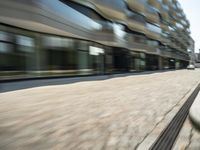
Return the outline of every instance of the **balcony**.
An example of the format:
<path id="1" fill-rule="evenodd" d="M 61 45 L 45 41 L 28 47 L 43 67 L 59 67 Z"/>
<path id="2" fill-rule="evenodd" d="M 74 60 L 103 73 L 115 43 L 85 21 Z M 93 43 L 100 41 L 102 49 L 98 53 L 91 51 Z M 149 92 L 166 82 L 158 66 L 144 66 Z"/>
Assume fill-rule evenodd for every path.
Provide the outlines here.
<path id="1" fill-rule="evenodd" d="M 168 26 L 162 23 L 160 25 L 162 30 L 166 32 L 169 32 L 170 31 Z"/>
<path id="2" fill-rule="evenodd" d="M 161 15 L 163 19 L 165 22 L 169 22 L 169 17 L 168 12 L 167 12 L 163 10 L 161 10 Z"/>
<path id="3" fill-rule="evenodd" d="M 177 39 L 180 43 L 184 43 L 184 38 L 181 33 L 177 33 Z"/>
<path id="4" fill-rule="evenodd" d="M 159 42 L 157 40 L 147 39 L 147 47 L 148 45 L 147 53 L 151 53 L 158 54 L 157 48 L 158 50 L 159 46 Z"/>
<path id="5" fill-rule="evenodd" d="M 147 30 L 146 33 L 146 35 L 150 38 L 157 40 L 161 41 L 159 40 L 162 40 L 160 38 L 160 34 Z"/>
<path id="6" fill-rule="evenodd" d="M 176 27 L 176 20 L 173 18 L 171 16 L 169 20 L 170 26 L 175 27 Z"/>
<path id="7" fill-rule="evenodd" d="M 146 37 L 143 35 L 139 35 L 130 33 L 126 33 L 128 34 L 128 40 L 131 44 L 132 42 L 135 43 L 142 44 L 146 44 Z"/>
<path id="8" fill-rule="evenodd" d="M 133 50 L 141 51 L 148 50 L 148 47 L 146 43 L 146 37 L 141 35 L 131 34 L 133 33 L 128 33 L 128 48 L 132 49 Z"/>
<path id="9" fill-rule="evenodd" d="M 132 8 L 132 10 L 137 12 L 143 14 L 145 13 L 145 5 L 139 0 L 127 0 L 127 3 L 131 10 Z"/>
<path id="10" fill-rule="evenodd" d="M 101 26 L 97 29 L 96 28 L 96 32 L 100 32 L 113 33 L 114 32 L 113 25 L 113 24 L 107 21 L 95 20 L 93 20 Z"/>
<path id="11" fill-rule="evenodd" d="M 146 29 L 145 25 L 133 20 L 129 19 L 127 22 L 128 25 L 131 30 L 144 33 L 145 34 L 146 33 Z"/>
<path id="12" fill-rule="evenodd" d="M 169 3 L 168 8 L 169 6 L 169 12 L 171 16 L 172 16 L 176 15 L 177 11 L 176 13 L 176 7 L 173 3 Z"/>
<path id="13" fill-rule="evenodd" d="M 184 19 L 180 19 L 181 24 L 185 27 L 183 28 L 187 28 L 187 23 Z"/>
<path id="14" fill-rule="evenodd" d="M 156 8 L 158 10 L 162 9 L 161 8 L 160 2 L 159 2 L 156 0 L 148 0 L 148 3 L 152 6 Z"/>
<path id="15" fill-rule="evenodd" d="M 163 4 L 169 5 L 169 0 L 163 0 Z"/>
<path id="16" fill-rule="evenodd" d="M 158 16 L 157 16 L 154 14 L 150 13 L 146 13 L 146 16 L 147 20 L 153 23 L 159 23 L 159 19 Z"/>
<path id="17" fill-rule="evenodd" d="M 190 26 L 190 24 L 188 20 L 186 20 L 186 27 L 189 28 Z"/>
<path id="18" fill-rule="evenodd" d="M 165 11 L 169 11 L 169 5 L 168 7 L 167 3 L 163 3 L 165 2 L 161 3 L 161 8 Z"/>
<path id="19" fill-rule="evenodd" d="M 169 45 L 170 41 L 169 36 L 169 32 L 166 32 L 162 30 L 162 33 L 160 35 L 160 40 L 159 41 L 164 45 Z"/>
<path id="20" fill-rule="evenodd" d="M 162 35 L 160 38 L 161 38 L 161 43 L 165 45 L 169 45 L 170 41 L 168 38 L 168 37 L 163 34 Z"/>
<path id="21" fill-rule="evenodd" d="M 162 40 L 160 38 L 162 37 L 160 36 L 162 32 L 161 28 L 153 24 L 147 23 L 146 27 L 147 25 L 147 30 L 146 35 L 150 38 L 160 41 Z"/>
<path id="22" fill-rule="evenodd" d="M 100 14 L 106 18 L 112 20 L 117 20 L 121 22 L 125 22 L 126 18 L 125 12 L 126 8 L 124 1 L 116 1 L 100 0 L 84 0 L 86 1 L 78 0 L 71 0 L 74 1 L 83 5 L 87 5 L 86 6 L 91 8 L 93 9 Z"/>
<path id="23" fill-rule="evenodd" d="M 157 12 L 151 7 L 146 7 L 146 11 L 145 15 L 148 21 L 154 23 L 159 24 L 160 20 L 159 22 L 159 17 Z"/>
<path id="24" fill-rule="evenodd" d="M 174 17 L 177 22 L 180 22 L 181 20 L 182 19 L 178 16 L 181 14 L 177 13 L 176 13 Z"/>
<path id="25" fill-rule="evenodd" d="M 127 23 L 129 28 L 134 31 L 145 33 L 146 32 L 146 28 L 145 26 L 146 22 L 144 16 L 140 15 L 140 14 L 129 11 L 128 10 L 127 15 L 128 19 L 127 17 Z"/>
<path id="26" fill-rule="evenodd" d="M 180 33 L 176 32 L 175 33 L 175 38 L 178 42 L 182 43 L 183 39 L 183 38 Z"/>

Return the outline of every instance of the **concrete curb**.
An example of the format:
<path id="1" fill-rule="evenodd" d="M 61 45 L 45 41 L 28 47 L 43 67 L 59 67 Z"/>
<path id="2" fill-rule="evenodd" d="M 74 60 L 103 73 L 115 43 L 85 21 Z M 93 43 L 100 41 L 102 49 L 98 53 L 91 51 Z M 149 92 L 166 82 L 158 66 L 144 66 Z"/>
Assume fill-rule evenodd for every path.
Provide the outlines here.
<path id="1" fill-rule="evenodd" d="M 195 99 L 195 100 L 190 109 L 189 114 L 191 120 L 195 125 L 196 127 L 200 129 L 200 92 L 199 92 L 196 98 Z"/>

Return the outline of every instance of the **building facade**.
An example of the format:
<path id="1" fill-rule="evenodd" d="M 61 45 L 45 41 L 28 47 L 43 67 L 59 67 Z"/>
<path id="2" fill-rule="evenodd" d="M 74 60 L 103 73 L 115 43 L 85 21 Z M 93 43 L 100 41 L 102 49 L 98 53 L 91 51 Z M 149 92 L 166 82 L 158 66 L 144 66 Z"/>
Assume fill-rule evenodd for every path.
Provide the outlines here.
<path id="1" fill-rule="evenodd" d="M 190 64 L 195 65 L 195 43 L 193 39 L 191 37 L 190 39 L 190 46 L 188 47 L 188 51 L 190 58 Z"/>
<path id="2" fill-rule="evenodd" d="M 185 68 L 189 62 L 188 48 L 191 47 L 190 36 L 189 23 L 178 1 L 176 0 L 49 0 L 7 0 L 5 1 L 0 1 L 0 75 L 1 80 L 8 79 L 40 77 L 65 76 L 90 75 L 119 73 L 149 70 L 168 69 L 178 69 Z"/>
<path id="3" fill-rule="evenodd" d="M 199 49 L 199 53 L 195 53 L 195 63 L 200 63 L 200 51 Z"/>

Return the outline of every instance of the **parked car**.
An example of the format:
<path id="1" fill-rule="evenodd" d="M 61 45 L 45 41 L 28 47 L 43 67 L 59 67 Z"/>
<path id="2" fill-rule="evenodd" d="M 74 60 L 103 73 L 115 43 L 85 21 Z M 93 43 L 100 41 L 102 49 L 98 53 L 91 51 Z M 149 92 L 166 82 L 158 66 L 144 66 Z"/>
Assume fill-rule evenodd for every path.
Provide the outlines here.
<path id="1" fill-rule="evenodd" d="M 187 69 L 190 70 L 194 70 L 195 68 L 195 66 L 191 64 L 187 66 Z"/>

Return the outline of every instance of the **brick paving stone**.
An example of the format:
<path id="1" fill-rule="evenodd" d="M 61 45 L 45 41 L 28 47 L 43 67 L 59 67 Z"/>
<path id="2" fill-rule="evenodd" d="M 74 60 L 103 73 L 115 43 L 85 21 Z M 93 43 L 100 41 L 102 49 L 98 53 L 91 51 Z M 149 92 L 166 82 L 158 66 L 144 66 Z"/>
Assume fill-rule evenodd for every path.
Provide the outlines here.
<path id="1" fill-rule="evenodd" d="M 191 71 L 185 70 L 179 70 L 160 73 L 156 73 L 113 78 L 105 80 L 89 81 L 79 82 L 71 84 L 46 86 L 0 93 L 0 149 L 5 150 L 15 149 L 42 150 L 49 149 L 96 150 L 105 149 L 103 150 L 130 149 L 138 148 L 148 149 L 150 144 L 154 141 L 185 101 L 200 80 L 200 70 Z M 191 144 L 191 146 L 196 144 Z"/>

